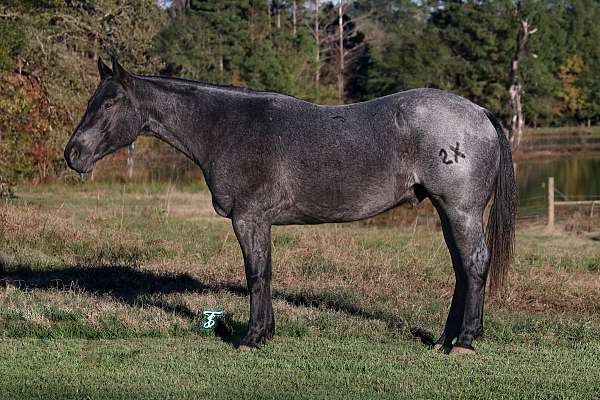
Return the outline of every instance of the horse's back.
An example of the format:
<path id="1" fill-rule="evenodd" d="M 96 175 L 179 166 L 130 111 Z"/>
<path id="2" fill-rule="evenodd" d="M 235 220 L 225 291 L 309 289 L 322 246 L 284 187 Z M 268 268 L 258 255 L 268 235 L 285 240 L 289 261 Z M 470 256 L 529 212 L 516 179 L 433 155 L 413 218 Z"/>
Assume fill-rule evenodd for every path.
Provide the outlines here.
<path id="1" fill-rule="evenodd" d="M 324 107 L 317 120 L 316 129 L 307 129 L 309 139 L 293 153 L 302 156 L 301 162 L 309 168 L 298 168 L 309 173 L 305 180 L 307 185 L 320 185 L 314 182 L 314 177 L 319 176 L 325 188 L 331 188 L 333 184 L 340 185 L 340 197 L 346 192 L 360 198 L 355 191 L 361 191 L 367 194 L 378 192 L 386 205 L 408 199 L 405 194 L 414 184 L 419 184 L 433 191 L 439 190 L 440 185 L 462 185 L 469 181 L 477 185 L 495 175 L 498 159 L 498 136 L 483 108 L 462 97 L 437 89 L 415 89 L 366 102 L 342 107 Z"/>

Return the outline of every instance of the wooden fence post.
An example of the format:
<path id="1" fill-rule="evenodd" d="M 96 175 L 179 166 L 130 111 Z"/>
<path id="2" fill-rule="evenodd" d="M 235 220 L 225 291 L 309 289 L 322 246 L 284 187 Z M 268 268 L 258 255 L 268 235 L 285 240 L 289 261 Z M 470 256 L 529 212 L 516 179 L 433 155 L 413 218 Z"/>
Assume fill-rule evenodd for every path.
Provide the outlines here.
<path id="1" fill-rule="evenodd" d="M 554 177 L 549 177 L 548 180 L 548 224 L 547 226 L 549 230 L 554 228 L 555 213 L 554 194 Z"/>
<path id="2" fill-rule="evenodd" d="M 134 160 L 134 143 L 132 143 L 128 146 L 127 161 L 127 165 L 128 169 L 127 174 L 128 178 L 131 180 L 133 176 Z"/>

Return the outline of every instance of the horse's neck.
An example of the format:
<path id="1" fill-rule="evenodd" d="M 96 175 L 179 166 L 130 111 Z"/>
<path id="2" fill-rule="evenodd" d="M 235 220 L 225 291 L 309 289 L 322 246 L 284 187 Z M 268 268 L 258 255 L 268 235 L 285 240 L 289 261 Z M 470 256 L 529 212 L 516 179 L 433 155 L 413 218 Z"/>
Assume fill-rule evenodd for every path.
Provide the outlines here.
<path id="1" fill-rule="evenodd" d="M 226 109 L 228 103 L 221 98 L 228 94 L 220 92 L 191 83 L 189 87 L 181 83 L 174 83 L 158 79 L 144 79 L 139 87 L 138 97 L 145 121 L 145 130 L 176 148 L 204 169 L 210 161 L 210 153 L 215 151 L 216 137 L 222 131 L 228 117 L 231 113 Z"/>

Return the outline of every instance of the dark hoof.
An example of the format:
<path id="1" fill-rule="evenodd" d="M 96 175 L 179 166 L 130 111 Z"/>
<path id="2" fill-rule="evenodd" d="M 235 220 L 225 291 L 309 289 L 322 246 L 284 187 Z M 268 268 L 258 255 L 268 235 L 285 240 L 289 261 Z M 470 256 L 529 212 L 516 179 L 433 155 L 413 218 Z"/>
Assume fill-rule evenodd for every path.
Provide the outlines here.
<path id="1" fill-rule="evenodd" d="M 433 350 L 444 352 L 442 353 L 447 354 L 451 351 L 452 345 L 451 343 L 446 343 L 445 334 L 442 334 L 432 347 Z"/>
<path id="2" fill-rule="evenodd" d="M 443 352 L 445 354 L 449 354 L 451 350 L 451 348 L 450 346 L 446 346 L 441 343 L 437 343 L 433 345 L 432 349 L 435 351 Z"/>
<path id="3" fill-rule="evenodd" d="M 450 352 L 449 351 L 449 355 L 453 356 L 474 355 L 476 354 L 476 352 L 472 347 L 470 348 L 458 346 L 454 346 Z"/>

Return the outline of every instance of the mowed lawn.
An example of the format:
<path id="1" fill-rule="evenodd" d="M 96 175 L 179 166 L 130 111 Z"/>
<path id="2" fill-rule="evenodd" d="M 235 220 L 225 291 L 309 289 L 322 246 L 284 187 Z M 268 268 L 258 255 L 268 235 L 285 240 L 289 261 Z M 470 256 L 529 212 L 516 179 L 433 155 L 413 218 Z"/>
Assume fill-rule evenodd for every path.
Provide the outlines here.
<path id="1" fill-rule="evenodd" d="M 453 287 L 453 272 L 439 226 L 426 203 L 415 210 L 401 210 L 392 217 L 348 224 L 278 227 L 273 229 L 275 339 L 259 351 L 235 348 L 245 330 L 248 312 L 242 257 L 228 220 L 215 216 L 208 192 L 201 186 L 190 186 L 89 183 L 18 188 L 16 199 L 2 200 L 0 211 L 0 399 L 37 398 L 61 399 L 140 398 L 146 399 L 253 398 L 390 398 L 473 399 L 531 398 L 598 399 L 600 383 L 600 237 L 573 229 L 547 234 L 541 225 L 519 225 L 516 254 L 506 292 L 488 299 L 484 337 L 476 342 L 477 356 L 452 357 L 430 350 L 429 345 L 442 330 Z M 200 310 L 213 307 L 225 309 L 225 321 L 214 335 L 198 330 Z M 585 221 L 587 228 L 600 226 L 600 221 Z"/>

